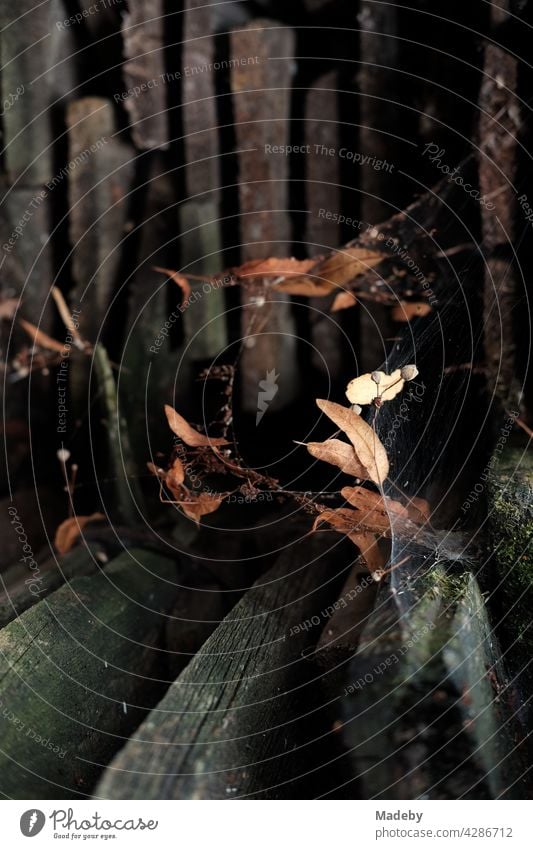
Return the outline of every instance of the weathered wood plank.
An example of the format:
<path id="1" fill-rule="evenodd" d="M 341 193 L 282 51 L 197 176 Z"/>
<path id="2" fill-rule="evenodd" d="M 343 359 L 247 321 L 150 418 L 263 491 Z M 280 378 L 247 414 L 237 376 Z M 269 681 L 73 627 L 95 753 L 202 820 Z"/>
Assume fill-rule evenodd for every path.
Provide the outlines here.
<path id="1" fill-rule="evenodd" d="M 103 798 L 158 798 L 187 799 L 240 797 L 250 795 L 290 798 L 306 783 L 303 776 L 310 764 L 319 767 L 312 743 L 315 734 L 313 717 L 308 715 L 316 700 L 317 686 L 308 685 L 311 667 L 301 653 L 316 641 L 318 629 L 304 627 L 305 621 L 316 614 L 337 595 L 347 559 L 340 546 L 329 549 L 322 539 L 314 538 L 290 547 L 271 571 L 258 581 L 217 629 L 106 772 L 94 795 Z M 289 727 L 292 746 L 286 741 Z"/>
<path id="2" fill-rule="evenodd" d="M 32 569 L 24 563 L 17 562 L 0 575 L 2 588 L 0 592 L 0 629 L 69 580 L 94 573 L 99 567 L 99 563 L 95 556 L 96 550 L 92 551 L 87 547 L 78 547 L 60 559 L 50 557 L 41 564 L 36 559 L 37 569 Z"/>
<path id="3" fill-rule="evenodd" d="M 220 182 L 218 125 L 216 103 L 215 43 L 213 36 L 213 8 L 199 0 L 186 0 L 184 11 L 182 97 L 185 166 L 184 171 L 186 195 L 189 199 L 180 206 L 179 216 L 181 265 L 185 270 L 198 275 L 215 276 L 225 267 L 220 222 L 219 194 Z M 184 325 L 186 336 L 191 343 L 188 353 L 192 360 L 211 360 L 223 349 L 227 342 L 224 292 L 222 288 L 213 288 L 206 294 L 203 282 L 192 282 L 193 306 L 184 313 Z"/>
<path id="4" fill-rule="evenodd" d="M 398 123 L 398 108 L 392 102 L 397 83 L 397 75 L 394 69 L 398 62 L 398 16 L 396 7 L 391 4 L 377 4 L 369 0 L 362 0 L 358 20 L 361 28 L 359 50 L 361 69 L 358 76 L 360 113 L 359 148 L 362 155 L 390 161 L 391 139 L 387 132 L 391 132 Z M 361 165 L 359 176 L 361 193 L 360 216 L 363 221 L 375 224 L 388 219 L 394 209 L 394 185 L 395 177 L 386 170 Z M 382 305 L 366 302 L 359 305 L 360 321 L 360 365 L 362 371 L 371 371 L 385 360 L 387 346 L 382 338 L 391 335 L 388 311 Z"/>
<path id="5" fill-rule="evenodd" d="M 169 148 L 167 105 L 167 88 L 168 78 L 166 74 L 164 52 L 164 25 L 165 5 L 163 0 L 131 0 L 128 4 L 128 12 L 123 19 L 124 52 L 127 59 L 123 68 L 126 91 L 133 90 L 123 101 L 130 118 L 132 138 L 139 149 Z"/>
<path id="6" fill-rule="evenodd" d="M 134 274 L 129 284 L 128 318 L 122 368 L 118 385 L 120 415 L 127 419 L 132 442 L 133 453 L 139 468 L 145 472 L 145 463 L 152 456 L 146 434 L 150 433 L 156 446 L 165 444 L 158 440 L 169 433 L 163 411 L 163 403 L 172 403 L 174 395 L 182 397 L 189 391 L 190 364 L 182 357 L 183 351 L 175 344 L 181 329 L 181 312 L 176 306 L 180 301 L 180 294 L 174 283 L 167 284 L 163 275 L 153 267 L 172 268 L 171 247 L 176 231 L 174 206 L 176 201 L 170 165 L 164 155 L 157 151 L 147 164 L 146 183 L 146 197 L 138 197 L 142 208 L 137 229 L 127 238 L 135 239 L 139 246 Z M 167 298 L 168 286 L 175 288 L 174 309 L 170 309 Z"/>
<path id="7" fill-rule="evenodd" d="M 12 95 L 14 103 L 3 115 L 3 122 L 6 172 L 10 181 L 19 181 L 19 185 L 36 186 L 46 183 L 53 175 L 53 156 L 52 141 L 54 137 L 50 108 L 50 53 L 51 31 L 55 23 L 52 6 L 49 2 L 36 5 L 32 0 L 21 0 L 16 6 L 4 3 L 0 7 L 2 86 L 2 101 Z"/>
<path id="8" fill-rule="evenodd" d="M 448 564 L 422 570 L 418 577 L 396 583 L 394 595 L 386 585 L 380 588 L 375 611 L 363 633 L 358 651 L 348 668 L 339 697 L 339 721 L 343 724 L 342 735 L 352 763 L 353 779 L 359 781 L 365 798 L 523 798 L 527 792 L 522 759 L 514 738 L 519 727 L 514 716 L 513 691 L 502 665 L 497 640 L 489 625 L 483 599 L 473 576 Z"/>
<path id="9" fill-rule="evenodd" d="M 339 162 L 339 119 L 336 93 L 338 86 L 338 74 L 334 70 L 320 77 L 307 93 L 305 137 L 309 152 L 306 156 L 307 170 L 306 192 L 308 212 L 306 234 L 309 255 L 313 256 L 328 252 L 341 244 L 341 231 L 337 217 L 341 209 L 341 184 Z M 337 326 L 336 317 L 328 314 L 335 295 L 328 298 L 309 298 L 311 341 L 317 350 L 313 351 L 312 360 L 314 367 L 334 379 L 339 374 L 342 363 L 342 333 Z"/>
<path id="10" fill-rule="evenodd" d="M 239 166 L 240 226 L 242 259 L 288 255 L 291 242 L 291 230 L 288 212 L 288 158 L 278 149 L 289 141 L 290 89 L 293 70 L 294 38 L 292 31 L 268 20 L 256 20 L 246 28 L 232 33 L 230 41 L 232 58 L 231 81 Z M 242 331 L 244 342 L 241 364 L 243 409 L 251 413 L 257 410 L 259 383 L 270 375 L 279 374 L 281 378 L 269 409 L 273 410 L 281 408 L 294 397 L 297 383 L 295 326 L 291 316 L 290 298 L 282 293 L 273 291 L 264 280 L 259 280 L 243 292 Z"/>
<path id="11" fill-rule="evenodd" d="M 518 440 L 516 444 L 495 451 L 490 461 L 490 469 L 487 482 L 487 559 L 483 577 L 483 589 L 490 592 L 489 603 L 499 624 L 502 642 L 511 647 L 506 658 L 509 667 L 516 677 L 522 705 L 521 712 L 526 718 L 530 727 L 533 716 L 533 671 L 531 661 L 533 646 L 533 625 L 531 617 L 533 606 L 533 557 L 532 553 L 533 533 L 533 466 L 530 450 L 525 440 Z"/>
<path id="12" fill-rule="evenodd" d="M 515 310 L 518 294 L 518 284 L 514 267 L 513 245 L 516 237 L 516 179 L 520 144 L 517 137 L 522 123 L 520 104 L 517 97 L 518 77 L 518 60 L 498 44 L 488 42 L 484 52 L 484 71 L 479 97 L 479 135 L 480 139 L 479 178 L 480 192 L 485 201 L 481 204 L 482 242 L 485 259 L 484 315 L 484 332 L 487 366 L 498 397 L 504 406 L 517 405 L 519 393 L 516 372 L 515 349 Z M 491 10 L 491 21 L 494 26 L 501 25 L 510 19 L 510 5 L 507 0 Z"/>
<path id="13" fill-rule="evenodd" d="M 127 217 L 127 197 L 132 184 L 134 167 L 134 150 L 115 136 L 117 128 L 111 103 L 103 98 L 85 98 L 69 104 L 66 117 L 68 130 L 70 170 L 69 179 L 69 225 L 73 256 L 72 270 L 75 284 L 71 299 L 80 305 L 79 328 L 81 335 L 94 344 L 102 330 L 102 325 L 113 296 L 121 255 L 120 247 L 124 236 Z"/>
<path id="14" fill-rule="evenodd" d="M 0 791 L 11 798 L 73 798 L 89 794 L 101 769 L 162 693 L 167 679 L 163 638 L 167 612 L 178 591 L 176 565 L 171 561 L 136 549 L 118 558 L 104 573 L 76 579 L 25 613 L 0 632 L 0 683 L 2 746 L 0 757 Z"/>

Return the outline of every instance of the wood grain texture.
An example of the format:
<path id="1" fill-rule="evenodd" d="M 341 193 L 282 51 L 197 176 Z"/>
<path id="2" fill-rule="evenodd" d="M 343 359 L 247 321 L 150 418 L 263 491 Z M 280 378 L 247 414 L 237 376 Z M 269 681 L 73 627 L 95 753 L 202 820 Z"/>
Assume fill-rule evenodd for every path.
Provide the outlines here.
<path id="1" fill-rule="evenodd" d="M 167 676 L 163 638 L 167 612 L 178 590 L 176 566 L 172 561 L 135 549 L 112 562 L 105 573 L 74 579 L 0 631 L 0 684 L 2 747 L 0 758 L 0 791 L 12 798 L 71 798 L 88 795 L 102 768 L 164 691 Z"/>
<path id="2" fill-rule="evenodd" d="M 271 256 L 285 256 L 290 252 L 291 230 L 288 212 L 288 158 L 274 148 L 288 144 L 289 138 L 290 90 L 293 71 L 294 37 L 293 31 L 268 20 L 256 20 L 245 29 L 231 33 L 231 58 L 234 62 L 231 72 L 235 129 L 239 162 L 241 256 L 243 260 Z M 291 314 L 289 296 L 272 290 L 265 280 L 256 279 L 243 294 L 242 332 L 244 339 L 242 358 L 242 405 L 250 414 L 256 411 L 260 381 L 265 379 L 268 371 L 281 375 L 277 391 L 269 409 L 274 410 L 281 408 L 292 399 L 297 382 L 295 326 Z"/>
<path id="3" fill-rule="evenodd" d="M 330 550 L 323 539 L 311 538 L 287 548 L 276 566 L 254 585 L 204 645 L 161 702 L 107 770 L 94 795 L 101 798 L 222 799 L 249 796 L 268 798 L 293 798 L 292 793 L 302 792 L 307 769 L 321 766 L 312 743 L 316 732 L 312 711 L 316 704 L 318 685 L 310 683 L 313 667 L 305 660 L 305 652 L 317 639 L 321 628 L 310 622 L 328 602 L 335 598 L 342 583 L 346 561 L 340 545 Z"/>
<path id="4" fill-rule="evenodd" d="M 132 137 L 136 146 L 142 149 L 168 148 L 169 143 L 167 109 L 167 79 L 164 56 L 164 0 L 131 0 L 128 4 L 129 12 L 123 18 L 124 53 L 127 58 L 123 68 L 126 90 L 142 87 L 139 93 L 131 92 L 124 101 L 125 107 L 129 113 Z"/>

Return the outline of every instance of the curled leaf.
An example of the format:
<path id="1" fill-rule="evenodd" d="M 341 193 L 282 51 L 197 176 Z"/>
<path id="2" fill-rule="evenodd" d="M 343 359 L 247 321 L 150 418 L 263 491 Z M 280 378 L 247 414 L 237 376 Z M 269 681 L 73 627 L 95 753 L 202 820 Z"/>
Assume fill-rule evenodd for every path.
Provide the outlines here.
<path id="1" fill-rule="evenodd" d="M 187 302 L 191 294 L 191 287 L 187 278 L 175 271 L 160 267 L 154 267 L 154 270 L 163 274 L 171 278 L 182 291 L 182 305 Z"/>
<path id="2" fill-rule="evenodd" d="M 179 414 L 169 405 L 165 405 L 165 411 L 168 423 L 172 431 L 190 447 L 214 447 L 229 444 L 227 440 L 221 437 L 216 438 L 212 438 L 200 433 L 196 430 Z"/>
<path id="3" fill-rule="evenodd" d="M 357 300 L 355 295 L 351 292 L 346 291 L 342 291 L 337 294 L 335 298 L 331 307 L 331 312 L 336 312 L 347 309 L 351 308 L 357 305 Z"/>
<path id="4" fill-rule="evenodd" d="M 380 372 L 366 373 L 350 381 L 346 389 L 346 395 L 350 403 L 362 405 L 370 404 L 378 395 L 382 401 L 387 401 L 391 400 L 402 391 L 405 383 L 399 368 L 390 375 Z M 380 381 L 376 383 L 372 376 L 380 374 Z"/>
<path id="5" fill-rule="evenodd" d="M 389 463 L 386 450 L 373 430 L 356 412 L 351 409 L 327 400 L 317 399 L 317 405 L 337 426 L 343 430 L 354 447 L 355 453 L 365 472 L 361 477 L 371 480 L 380 487 L 387 477 L 389 470 Z"/>
<path id="6" fill-rule="evenodd" d="M 308 443 L 306 446 L 310 454 L 314 457 L 337 467 L 344 473 L 360 478 L 366 478 L 366 469 L 358 459 L 352 446 L 338 439 L 329 439 L 324 442 L 316 443 Z"/>
<path id="7" fill-rule="evenodd" d="M 180 458 L 175 458 L 171 467 L 166 474 L 165 479 L 165 484 L 177 498 L 181 498 L 181 491 L 185 478 L 185 470 Z"/>
<path id="8" fill-rule="evenodd" d="M 67 519 L 60 524 L 55 533 L 54 544 L 57 551 L 61 556 L 71 550 L 83 530 L 89 523 L 104 520 L 106 519 L 105 515 L 97 512 L 87 516 L 75 516 Z"/>
<path id="9" fill-rule="evenodd" d="M 334 509 L 324 509 L 316 518 L 312 530 L 315 531 L 321 522 L 326 522 L 339 531 L 348 534 L 354 531 L 357 527 L 357 515 L 356 511 L 346 508 L 338 508 Z"/>
<path id="10" fill-rule="evenodd" d="M 370 573 L 379 581 L 382 577 L 384 573 L 385 559 L 376 537 L 373 533 L 361 532 L 353 532 L 348 535 L 350 540 L 358 547 L 361 555 L 365 562 Z"/>

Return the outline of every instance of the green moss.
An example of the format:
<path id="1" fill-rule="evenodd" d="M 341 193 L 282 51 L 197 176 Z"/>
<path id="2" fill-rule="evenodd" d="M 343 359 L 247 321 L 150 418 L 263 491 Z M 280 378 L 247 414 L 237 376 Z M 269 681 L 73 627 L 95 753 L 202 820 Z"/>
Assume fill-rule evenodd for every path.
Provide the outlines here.
<path id="1" fill-rule="evenodd" d="M 491 578 L 491 587 L 500 603 L 503 626 L 513 641 L 517 641 L 517 649 L 530 651 L 533 647 L 532 611 L 533 607 L 533 453 L 517 448 L 509 448 L 503 453 L 500 461 L 494 468 L 488 480 L 488 547 L 487 554 L 494 572 Z"/>

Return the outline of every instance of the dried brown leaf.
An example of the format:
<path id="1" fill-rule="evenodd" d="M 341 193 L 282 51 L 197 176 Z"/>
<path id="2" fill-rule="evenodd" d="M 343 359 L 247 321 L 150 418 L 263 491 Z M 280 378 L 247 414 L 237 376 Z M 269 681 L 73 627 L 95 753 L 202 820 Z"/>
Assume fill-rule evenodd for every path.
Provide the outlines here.
<path id="1" fill-rule="evenodd" d="M 215 512 L 219 508 L 225 497 L 225 494 L 204 493 L 196 494 L 189 493 L 190 499 L 179 501 L 177 502 L 184 513 L 198 524 L 202 516 Z"/>
<path id="2" fill-rule="evenodd" d="M 34 346 L 36 346 L 57 352 L 62 353 L 64 349 L 64 345 L 46 334 L 33 324 L 25 319 L 20 319 L 19 322 L 22 327 L 31 338 Z"/>
<path id="3" fill-rule="evenodd" d="M 196 430 L 179 414 L 169 405 L 165 405 L 165 411 L 169 425 L 172 431 L 190 447 L 214 447 L 229 444 L 227 440 L 221 437 L 212 438 L 200 433 Z"/>
<path id="4" fill-rule="evenodd" d="M 411 497 L 407 506 L 408 514 L 410 520 L 418 524 L 424 524 L 429 521 L 431 512 L 429 504 L 425 499 L 415 497 Z"/>
<path id="5" fill-rule="evenodd" d="M 312 456 L 337 467 L 344 473 L 360 478 L 365 478 L 367 474 L 367 470 L 358 459 L 355 453 L 353 446 L 338 439 L 329 439 L 324 442 L 306 444 L 307 449 Z"/>
<path id="6" fill-rule="evenodd" d="M 320 279 L 314 279 L 307 277 L 298 277 L 291 279 L 286 279 L 274 284 L 275 289 L 294 296 L 315 297 L 323 297 L 330 294 L 335 288 L 333 284 L 326 280 Z"/>
<path id="7" fill-rule="evenodd" d="M 373 574 L 376 579 L 380 580 L 384 572 L 385 562 L 384 556 L 379 546 L 377 538 L 373 533 L 361 532 L 354 532 L 349 534 L 350 539 L 359 549 L 361 555 L 365 561 L 369 571 Z"/>
<path id="8" fill-rule="evenodd" d="M 430 304 L 426 302 L 410 302 L 402 301 L 392 309 L 391 315 L 393 320 L 399 322 L 406 322 L 416 317 L 428 315 L 432 310 Z"/>
<path id="9" fill-rule="evenodd" d="M 273 276 L 283 276 L 291 274 L 304 274 L 309 271 L 317 264 L 318 258 L 313 258 L 300 260 L 293 258 L 285 258 L 271 257 L 264 259 L 257 259 L 251 260 L 238 267 L 232 269 L 233 274 L 239 277 L 243 278 Z"/>
<path id="10" fill-rule="evenodd" d="M 60 524 L 56 531 L 55 535 L 54 544 L 57 551 L 61 556 L 71 550 L 83 530 L 89 523 L 106 519 L 105 515 L 97 512 L 87 516 L 75 516 L 67 519 Z"/>
<path id="11" fill-rule="evenodd" d="M 52 285 L 51 293 L 64 324 L 72 336 L 77 347 L 81 350 L 85 349 L 86 345 L 74 323 L 72 315 L 60 290 L 56 287 Z"/>
<path id="12" fill-rule="evenodd" d="M 366 472 L 362 477 L 369 479 L 380 486 L 387 477 L 389 469 L 389 463 L 386 450 L 373 430 L 355 411 L 348 408 L 327 400 L 317 399 L 317 405 L 337 426 L 343 430 L 354 447 L 356 456 Z"/>
<path id="13" fill-rule="evenodd" d="M 321 522 L 326 522 L 340 532 L 347 534 L 353 532 L 358 526 L 358 520 L 356 511 L 346 508 L 338 508 L 334 509 L 326 509 L 318 514 L 311 530 L 315 531 Z"/>
<path id="14" fill-rule="evenodd" d="M 160 267 L 154 267 L 154 270 L 163 274 L 172 279 L 182 291 L 182 305 L 186 303 L 191 294 L 191 287 L 187 278 L 175 271 Z"/>
<path id="15" fill-rule="evenodd" d="M 346 389 L 346 395 L 350 403 L 362 405 L 369 404 L 378 396 L 384 401 L 392 400 L 403 389 L 405 382 L 401 377 L 399 368 L 390 375 L 380 372 L 381 380 L 378 384 L 373 380 L 370 373 L 366 373 L 350 381 Z"/>
<path id="16" fill-rule="evenodd" d="M 171 467 L 167 473 L 166 478 L 167 482 L 173 486 L 171 487 L 179 487 L 184 482 L 185 478 L 185 470 L 183 464 L 179 458 L 175 458 Z"/>
<path id="17" fill-rule="evenodd" d="M 352 292 L 342 291 L 337 294 L 331 307 L 331 311 L 332 313 L 351 308 L 357 305 L 357 301 L 356 297 Z"/>
<path id="18" fill-rule="evenodd" d="M 365 273 L 370 269 L 376 266 L 386 258 L 385 254 L 359 247 L 346 247 L 331 254 L 315 269 L 316 273 L 338 287 L 349 283 L 359 275 Z"/>

